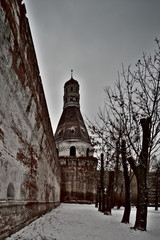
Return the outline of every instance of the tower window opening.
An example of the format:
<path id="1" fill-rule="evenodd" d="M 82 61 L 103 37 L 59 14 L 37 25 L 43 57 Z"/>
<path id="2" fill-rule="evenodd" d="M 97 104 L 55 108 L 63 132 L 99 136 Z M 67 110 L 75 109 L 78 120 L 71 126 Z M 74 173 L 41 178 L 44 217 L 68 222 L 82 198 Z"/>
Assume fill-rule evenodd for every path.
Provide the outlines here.
<path id="1" fill-rule="evenodd" d="M 7 190 L 7 199 L 9 200 L 13 200 L 14 198 L 15 193 L 14 186 L 12 183 L 9 183 Z"/>
<path id="2" fill-rule="evenodd" d="M 71 91 L 73 91 L 73 87 L 71 87 Z"/>
<path id="3" fill-rule="evenodd" d="M 86 155 L 88 158 L 89 156 L 89 148 L 87 148 Z"/>
<path id="4" fill-rule="evenodd" d="M 70 156 L 76 156 L 76 150 L 75 146 L 71 146 L 70 149 Z"/>
<path id="5" fill-rule="evenodd" d="M 60 149 L 56 148 L 57 156 L 59 156 L 59 150 Z"/>

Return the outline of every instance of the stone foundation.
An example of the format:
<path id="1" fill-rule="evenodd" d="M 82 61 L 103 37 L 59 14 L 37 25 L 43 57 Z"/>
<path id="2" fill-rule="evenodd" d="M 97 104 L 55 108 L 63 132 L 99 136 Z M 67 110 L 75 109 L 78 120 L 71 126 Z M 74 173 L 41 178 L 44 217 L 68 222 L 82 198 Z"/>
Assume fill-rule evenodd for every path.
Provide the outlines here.
<path id="1" fill-rule="evenodd" d="M 0 220 L 1 224 L 0 225 L 0 240 L 4 239 L 22 228 L 26 226 L 33 221 L 42 215 L 50 211 L 59 205 L 59 202 L 2 202 L 0 206 L 0 214 L 1 212 Z"/>
<path id="2" fill-rule="evenodd" d="M 0 219 L 0 240 L 4 239 L 22 228 L 26 226 L 33 221 L 42 215 L 50 211 L 59 205 L 59 202 L 16 202 L 13 201 L 9 202 L 1 202 L 0 209 L 0 214 L 1 212 Z"/>

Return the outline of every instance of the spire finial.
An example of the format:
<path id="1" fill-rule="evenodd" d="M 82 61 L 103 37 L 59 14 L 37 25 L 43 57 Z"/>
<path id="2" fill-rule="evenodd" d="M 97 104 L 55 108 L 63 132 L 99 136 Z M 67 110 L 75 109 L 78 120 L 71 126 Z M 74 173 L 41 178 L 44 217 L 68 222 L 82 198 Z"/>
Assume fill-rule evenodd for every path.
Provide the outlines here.
<path id="1" fill-rule="evenodd" d="M 73 78 L 73 70 L 71 70 L 71 78 Z"/>

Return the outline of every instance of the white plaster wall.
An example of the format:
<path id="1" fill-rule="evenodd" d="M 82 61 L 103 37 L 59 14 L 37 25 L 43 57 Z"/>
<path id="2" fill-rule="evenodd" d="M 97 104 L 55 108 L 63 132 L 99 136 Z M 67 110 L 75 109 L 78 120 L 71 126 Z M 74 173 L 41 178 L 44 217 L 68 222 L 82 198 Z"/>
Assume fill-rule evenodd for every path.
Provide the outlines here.
<path id="1" fill-rule="evenodd" d="M 88 147 L 90 151 L 89 152 L 89 156 L 93 156 L 93 149 L 91 145 L 91 144 L 78 140 L 76 141 L 64 141 L 60 143 L 57 143 L 56 146 L 58 150 L 59 154 L 59 157 L 69 157 L 70 155 L 70 148 L 71 146 L 75 146 L 76 150 L 76 157 L 86 157 L 87 149 Z"/>

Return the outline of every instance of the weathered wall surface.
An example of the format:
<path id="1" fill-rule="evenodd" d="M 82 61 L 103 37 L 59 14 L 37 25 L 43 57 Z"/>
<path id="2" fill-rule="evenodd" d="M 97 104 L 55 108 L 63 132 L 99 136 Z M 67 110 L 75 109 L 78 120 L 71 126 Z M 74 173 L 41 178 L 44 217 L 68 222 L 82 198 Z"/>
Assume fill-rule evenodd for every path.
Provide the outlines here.
<path id="1" fill-rule="evenodd" d="M 50 121 L 40 76 L 32 39 L 24 5 L 20 0 L 0 0 L 0 234 L 1 238 L 10 230 L 21 224 L 25 224 L 32 219 L 54 207 L 59 204 L 60 198 L 60 168 L 56 152 L 55 144 Z"/>
<path id="2" fill-rule="evenodd" d="M 78 157 L 80 158 L 72 157 L 59 157 L 59 162 L 60 160 L 62 174 L 61 191 L 61 201 L 64 202 L 70 202 L 75 201 L 79 203 L 86 202 L 92 203 L 95 202 L 96 197 L 97 185 L 96 175 L 97 163 L 97 159 L 93 157 Z"/>

